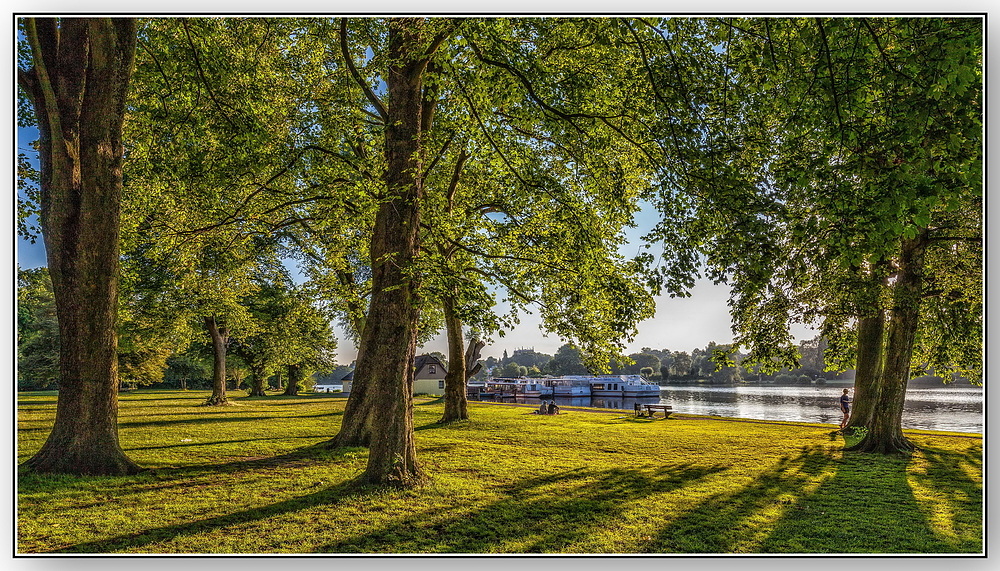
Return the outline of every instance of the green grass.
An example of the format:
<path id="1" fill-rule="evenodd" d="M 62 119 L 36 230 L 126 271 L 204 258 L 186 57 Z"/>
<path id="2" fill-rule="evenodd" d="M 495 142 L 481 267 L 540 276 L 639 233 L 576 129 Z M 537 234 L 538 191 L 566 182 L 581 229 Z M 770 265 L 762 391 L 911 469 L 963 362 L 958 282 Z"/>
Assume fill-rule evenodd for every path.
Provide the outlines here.
<path id="1" fill-rule="evenodd" d="M 556 417 L 533 415 L 530 408 L 470 403 L 472 421 L 443 426 L 435 424 L 443 409 L 440 400 L 418 399 L 414 410 L 419 460 L 431 479 L 425 486 L 404 492 L 351 486 L 366 464 L 366 448 L 327 450 L 321 444 L 336 434 L 346 398 L 330 394 L 236 399 L 239 407 L 199 408 L 209 393 L 141 390 L 120 395 L 120 442 L 130 457 L 150 470 L 133 477 L 110 478 L 20 475 L 18 485 L 18 552 L 165 553 L 982 553 L 982 438 L 923 431 L 907 433 L 921 449 L 910 459 L 843 453 L 843 441 L 832 425 L 752 422 L 677 415 L 667 420 L 636 419 L 626 415 L 569 410 Z M 21 463 L 40 447 L 54 418 L 55 394 L 30 392 L 19 397 L 18 454 Z"/>

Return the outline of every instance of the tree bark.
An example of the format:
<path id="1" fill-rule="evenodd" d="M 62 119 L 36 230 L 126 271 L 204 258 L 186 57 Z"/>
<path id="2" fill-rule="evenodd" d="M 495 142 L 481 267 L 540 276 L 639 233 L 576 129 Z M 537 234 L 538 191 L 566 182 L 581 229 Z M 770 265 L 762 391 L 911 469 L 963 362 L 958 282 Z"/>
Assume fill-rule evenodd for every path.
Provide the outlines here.
<path id="1" fill-rule="evenodd" d="M 220 327 L 215 317 L 211 316 L 204 318 L 205 325 L 211 337 L 213 352 L 213 393 L 204 404 L 208 406 L 220 406 L 230 404 L 227 397 L 226 372 L 226 348 L 228 341 L 228 333 L 225 327 Z"/>
<path id="2" fill-rule="evenodd" d="M 427 62 L 421 42 L 422 19 L 393 19 L 389 21 L 387 90 L 389 102 L 385 131 L 387 167 L 385 176 L 388 196 L 377 211 L 370 249 L 373 294 L 361 340 L 352 389 L 341 432 L 333 442 L 338 445 L 369 445 L 367 470 L 357 479 L 360 483 L 405 487 L 417 484 L 424 479 L 417 462 L 412 419 L 412 391 L 419 311 L 418 280 L 413 261 L 419 252 L 419 208 L 422 197 L 421 160 L 422 74 Z"/>
<path id="3" fill-rule="evenodd" d="M 248 396 L 255 397 L 263 397 L 267 396 L 264 387 L 266 379 L 265 378 L 266 374 L 263 368 L 259 367 L 250 367 L 250 373 L 251 381 Z"/>
<path id="4" fill-rule="evenodd" d="M 921 234 L 915 238 L 902 240 L 895 282 L 893 286 L 893 305 L 889 322 L 882 374 L 878 376 L 875 388 L 875 403 L 871 418 L 866 426 L 867 432 L 864 438 L 847 450 L 887 454 L 910 453 L 915 447 L 902 433 L 902 413 L 910 371 L 913 345 L 917 334 L 923 272 L 924 253 L 927 245 L 926 234 Z"/>
<path id="5" fill-rule="evenodd" d="M 54 427 L 40 451 L 25 463 L 25 468 L 37 472 L 88 475 L 119 475 L 136 473 L 141 469 L 124 454 L 118 441 L 118 384 L 116 319 L 118 306 L 120 211 L 123 149 L 122 138 L 125 98 L 132 71 L 136 39 L 136 21 L 129 19 L 92 18 L 38 19 L 25 19 L 26 35 L 31 46 L 33 68 L 20 76 L 21 85 L 31 98 L 38 121 L 41 174 L 41 224 L 55 300 L 60 338 L 59 393 Z"/>
<path id="6" fill-rule="evenodd" d="M 845 428 L 850 429 L 867 426 L 871 420 L 875 405 L 875 396 L 879 378 L 882 373 L 885 343 L 885 324 L 886 314 L 881 301 L 881 288 L 889 286 L 886 275 L 888 267 L 886 262 L 876 264 L 867 282 L 857 296 L 859 311 L 857 330 L 857 341 L 855 391 L 850 418 Z"/>
<path id="7" fill-rule="evenodd" d="M 463 350 L 462 324 L 455 310 L 454 299 L 449 297 L 443 300 L 444 318 L 447 332 L 449 356 L 449 366 L 445 379 L 445 409 L 443 417 L 439 422 L 445 423 L 468 419 L 467 380 L 481 369 L 481 365 L 478 363 L 480 352 L 485 345 L 481 340 L 471 340 L 467 349 Z"/>
<path id="8" fill-rule="evenodd" d="M 871 420 L 875 405 L 875 392 L 881 372 L 883 349 L 884 317 L 883 313 L 880 309 L 876 315 L 859 318 L 857 328 L 857 357 L 853 404 L 850 416 L 846 428 L 851 429 L 868 425 Z"/>
<path id="9" fill-rule="evenodd" d="M 449 356 L 449 365 L 445 378 L 445 408 L 443 416 L 440 422 L 445 423 L 468 419 L 468 412 L 466 384 L 466 365 L 461 321 L 456 313 L 454 297 L 446 296 L 442 302 L 447 335 Z"/>
<path id="10" fill-rule="evenodd" d="M 286 386 L 283 395 L 288 396 L 297 396 L 301 386 L 302 376 L 302 368 L 298 365 L 287 365 Z"/>

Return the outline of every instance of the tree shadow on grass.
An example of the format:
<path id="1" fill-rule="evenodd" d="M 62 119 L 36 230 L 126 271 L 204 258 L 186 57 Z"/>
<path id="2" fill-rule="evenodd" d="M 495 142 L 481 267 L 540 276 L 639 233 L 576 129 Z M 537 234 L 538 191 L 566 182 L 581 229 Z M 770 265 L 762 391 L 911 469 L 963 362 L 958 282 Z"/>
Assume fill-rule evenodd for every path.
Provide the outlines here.
<path id="1" fill-rule="evenodd" d="M 966 451 L 947 450 L 920 444 L 920 453 L 926 462 L 926 467 L 909 471 L 909 484 L 920 510 L 931 527 L 937 541 L 927 543 L 931 547 L 936 546 L 935 552 L 949 552 L 978 553 L 982 551 L 983 513 L 982 444 L 973 445 Z"/>
<path id="2" fill-rule="evenodd" d="M 970 501 L 957 501 L 948 491 L 971 489 L 963 484 L 972 482 L 959 465 L 967 459 L 965 455 L 923 448 L 921 452 L 931 465 L 925 473 L 912 469 L 914 459 L 848 452 L 837 466 L 835 473 L 814 491 L 803 497 L 802 509 L 790 511 L 761 544 L 761 550 L 767 552 L 839 553 L 932 553 L 977 552 L 981 550 L 981 488 L 973 484 L 970 488 L 980 490 Z M 944 502 L 947 506 L 930 506 L 915 496 L 911 477 L 918 483 L 922 480 L 931 491 L 931 497 Z M 939 525 L 929 520 L 935 511 L 947 511 L 946 519 L 960 523 L 953 534 L 941 534 Z M 812 529 L 812 537 L 802 537 L 801 529 Z"/>
<path id="3" fill-rule="evenodd" d="M 657 535 L 641 547 L 641 552 L 670 553 L 729 553 L 749 551 L 740 544 L 767 522 L 759 520 L 767 510 L 789 504 L 787 509 L 795 509 L 794 499 L 803 495 L 813 478 L 817 477 L 833 463 L 834 459 L 829 451 L 816 447 L 806 447 L 798 455 L 781 457 L 773 467 L 757 476 L 752 484 L 736 491 L 726 491 L 713 495 L 682 516 L 666 524 Z"/>
<path id="4" fill-rule="evenodd" d="M 628 469 L 598 471 L 582 468 L 521 480 L 501 489 L 502 499 L 484 506 L 470 513 L 463 511 L 459 514 L 438 510 L 418 513 L 396 521 L 386 528 L 320 547 L 319 552 L 363 553 L 386 552 L 409 553 L 433 552 L 446 553 L 483 553 L 507 551 L 530 553 L 560 552 L 572 545 L 606 529 L 608 520 L 621 518 L 629 508 L 629 503 L 651 494 L 674 491 L 697 480 L 726 469 L 721 466 L 710 467 L 683 465 L 666 466 L 653 472 Z"/>
<path id="5" fill-rule="evenodd" d="M 252 415 L 242 416 L 219 416 L 226 414 L 234 414 L 244 411 L 214 411 L 202 417 L 167 420 L 127 421 L 119 421 L 118 426 L 124 428 L 137 428 L 169 426 L 191 424 L 202 424 L 218 422 L 254 422 L 272 420 L 285 420 L 297 418 L 319 418 L 339 416 L 343 416 L 343 411 L 335 411 L 312 414 L 297 415 L 263 416 Z"/>
<path id="6" fill-rule="evenodd" d="M 959 541 L 947 541 L 935 532 L 914 495 L 907 478 L 911 459 L 867 454 L 844 453 L 842 457 L 812 446 L 795 457 L 783 457 L 776 465 L 756 478 L 753 484 L 737 491 L 713 496 L 681 518 L 666 525 L 648 547 L 649 551 L 699 553 L 936 553 L 976 550 Z M 932 454 L 930 460 L 935 468 L 927 471 L 939 486 L 956 477 L 954 458 L 936 459 Z"/>
<path id="7" fill-rule="evenodd" d="M 204 519 L 151 529 L 144 532 L 77 544 L 52 551 L 52 553 L 111 553 L 133 548 L 139 548 L 176 537 L 209 532 L 216 529 L 265 519 L 318 506 L 335 504 L 351 496 L 371 493 L 370 489 L 359 486 L 351 480 L 313 492 L 269 505 Z M 151 482 L 153 486 L 138 486 L 131 488 L 134 493 L 140 493 L 155 489 L 182 488 L 190 486 L 192 480 L 198 477 L 209 476 L 216 477 L 231 473 L 243 473 L 259 469 L 300 465 L 304 463 L 326 463 L 365 452 L 363 448 L 343 448 L 330 450 L 322 442 L 276 456 L 245 461 L 149 470 L 130 479 Z M 129 493 L 130 488 L 122 488 L 120 478 L 114 492 L 117 501 Z"/>
<path id="8" fill-rule="evenodd" d="M 98 476 L 39 475 L 19 470 L 18 479 L 19 493 L 46 492 L 69 488 L 77 488 L 91 490 L 101 495 L 109 495 L 120 501 L 123 497 L 133 494 L 140 494 L 159 489 L 184 488 L 197 478 L 246 472 L 250 471 L 336 462 L 346 458 L 352 461 L 359 456 L 368 453 L 366 448 L 347 448 L 329 449 L 323 441 L 274 456 L 214 463 L 150 468 L 134 476 L 110 477 Z"/>
<path id="9" fill-rule="evenodd" d="M 286 441 L 308 439 L 330 439 L 329 433 L 320 435 L 284 436 L 277 437 L 259 438 L 252 438 L 233 440 L 194 441 L 152 446 L 122 447 L 126 453 L 135 451 L 180 448 L 186 448 L 210 446 L 225 444 L 254 443 L 265 441 Z"/>
<path id="10" fill-rule="evenodd" d="M 117 537 L 105 540 L 77 544 L 53 551 L 53 553 L 112 553 L 134 548 L 141 548 L 158 542 L 170 540 L 178 537 L 210 532 L 217 529 L 266 519 L 319 506 L 332 506 L 349 497 L 365 493 L 363 489 L 356 486 L 351 482 L 346 482 L 311 493 L 258 508 L 250 509 L 210 518 L 151 529 L 138 534 Z"/>

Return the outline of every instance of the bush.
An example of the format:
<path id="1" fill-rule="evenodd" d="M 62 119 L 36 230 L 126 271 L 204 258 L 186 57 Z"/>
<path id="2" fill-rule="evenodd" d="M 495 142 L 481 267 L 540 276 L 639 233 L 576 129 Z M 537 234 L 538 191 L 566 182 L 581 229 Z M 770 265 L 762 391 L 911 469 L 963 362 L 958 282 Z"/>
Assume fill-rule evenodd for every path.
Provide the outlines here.
<path id="1" fill-rule="evenodd" d="M 793 385 L 796 381 L 796 377 L 792 375 L 782 373 L 784 374 L 779 374 L 774 377 L 774 383 L 777 385 Z"/>

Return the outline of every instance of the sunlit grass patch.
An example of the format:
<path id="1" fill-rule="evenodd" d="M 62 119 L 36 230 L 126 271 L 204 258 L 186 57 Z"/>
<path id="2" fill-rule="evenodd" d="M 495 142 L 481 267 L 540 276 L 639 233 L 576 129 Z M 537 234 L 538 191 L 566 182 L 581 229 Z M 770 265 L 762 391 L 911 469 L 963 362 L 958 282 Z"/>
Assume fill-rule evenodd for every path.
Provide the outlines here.
<path id="1" fill-rule="evenodd" d="M 438 425 L 444 408 L 440 400 L 420 399 L 414 409 L 418 458 L 430 478 L 424 487 L 405 491 L 355 487 L 351 481 L 366 467 L 366 448 L 330 450 L 323 444 L 337 432 L 346 398 L 333 396 L 238 398 L 239 407 L 199 407 L 207 392 L 138 391 L 121 395 L 121 444 L 131 458 L 151 470 L 129 478 L 86 478 L 21 475 L 18 485 L 18 552 L 257 553 L 974 553 L 982 552 L 982 439 L 921 432 L 912 436 L 921 449 L 910 459 L 843 453 L 843 438 L 830 439 L 831 425 L 746 422 L 681 415 L 665 420 L 639 421 L 627 414 L 572 411 L 554 417 L 533 415 L 530 408 L 471 403 L 469 421 Z M 20 400 L 18 458 L 23 461 L 42 445 L 55 410 L 54 395 L 23 395 Z"/>

